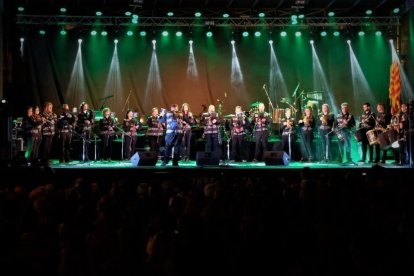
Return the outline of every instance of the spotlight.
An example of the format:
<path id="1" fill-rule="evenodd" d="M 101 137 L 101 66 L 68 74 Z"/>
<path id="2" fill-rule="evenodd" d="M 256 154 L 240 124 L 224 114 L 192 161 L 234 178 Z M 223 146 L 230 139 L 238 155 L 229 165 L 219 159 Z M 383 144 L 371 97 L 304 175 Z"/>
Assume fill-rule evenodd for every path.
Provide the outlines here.
<path id="1" fill-rule="evenodd" d="M 265 17 L 265 13 L 262 12 L 257 15 L 261 18 Z"/>
<path id="2" fill-rule="evenodd" d="M 24 42 L 25 39 L 22 37 L 20 38 L 20 42 Z"/>
<path id="3" fill-rule="evenodd" d="M 193 40 L 189 40 L 189 44 L 192 45 L 193 44 Z"/>
<path id="4" fill-rule="evenodd" d="M 42 29 L 43 30 L 39 30 L 39 34 L 41 35 L 45 35 L 46 33 L 46 31 Z"/>
<path id="5" fill-rule="evenodd" d="M 382 32 L 380 31 L 376 31 L 375 34 L 377 36 L 381 36 L 382 34 Z"/>
<path id="6" fill-rule="evenodd" d="M 314 40 L 310 40 L 310 44 L 314 45 L 312 44 L 314 44 Z"/>
<path id="7" fill-rule="evenodd" d="M 299 19 L 304 19 L 305 15 L 304 17 L 304 14 L 301 14 L 299 15 L 298 16 Z"/>
<path id="8" fill-rule="evenodd" d="M 60 34 L 64 36 L 65 35 L 67 34 L 66 30 L 62 29 L 60 32 Z"/>
<path id="9" fill-rule="evenodd" d="M 155 45 L 156 44 L 156 40 L 152 40 L 152 44 Z"/>
<path id="10" fill-rule="evenodd" d="M 78 39 L 78 43 L 81 44 L 83 40 L 82 39 Z"/>
<path id="11" fill-rule="evenodd" d="M 66 13 L 67 9 L 65 7 L 61 7 L 63 8 L 60 8 L 60 12 L 62 13 Z"/>
<path id="12" fill-rule="evenodd" d="M 296 31 L 298 32 L 295 32 L 295 36 L 298 37 L 300 37 L 302 35 L 300 31 Z"/>
<path id="13" fill-rule="evenodd" d="M 391 39 L 390 38 L 389 43 L 393 43 L 393 39 Z"/>
<path id="14" fill-rule="evenodd" d="M 133 19 L 138 20 L 139 16 L 137 14 L 133 14 L 132 17 Z"/>
<path id="15" fill-rule="evenodd" d="M 102 16 L 102 12 L 100 11 L 96 11 L 95 15 L 96 13 L 96 16 Z"/>
<path id="16" fill-rule="evenodd" d="M 231 44 L 234 45 L 235 44 L 235 40 L 231 40 Z"/>
<path id="17" fill-rule="evenodd" d="M 141 38 L 142 37 L 146 36 L 146 31 L 141 31 L 140 34 Z"/>
<path id="18" fill-rule="evenodd" d="M 25 8 L 24 10 L 24 7 L 20 6 L 16 9 L 20 12 L 24 12 Z"/>
<path id="19" fill-rule="evenodd" d="M 327 32 L 325 31 L 323 31 L 319 34 L 323 37 L 326 37 L 327 36 Z"/>
<path id="20" fill-rule="evenodd" d="M 332 11 L 328 13 L 329 18 L 330 17 L 332 17 L 336 14 Z"/>
<path id="21" fill-rule="evenodd" d="M 193 15 L 195 15 L 195 17 L 201 17 L 201 12 L 197 12 Z"/>
<path id="22" fill-rule="evenodd" d="M 91 34 L 92 36 L 96 36 L 97 35 L 97 31 L 93 30 L 92 29 Z"/>
<path id="23" fill-rule="evenodd" d="M 243 37 L 248 37 L 249 35 L 250 34 L 246 31 L 245 30 L 242 34 Z"/>
<path id="24" fill-rule="evenodd" d="M 213 35 L 214 34 L 210 31 L 209 30 L 206 34 L 207 37 L 212 37 Z"/>
<path id="25" fill-rule="evenodd" d="M 225 13 L 221 16 L 223 16 L 223 18 L 229 18 L 229 14 L 227 13 Z"/>
<path id="26" fill-rule="evenodd" d="M 118 42 L 118 39 L 114 39 L 114 44 L 118 44 L 119 40 Z"/>
<path id="27" fill-rule="evenodd" d="M 174 16 L 174 13 L 172 12 L 168 12 L 167 15 L 168 16 L 170 17 Z"/>
<path id="28" fill-rule="evenodd" d="M 2 99 L 1 102 L 2 104 L 6 104 L 8 102 L 4 99 Z"/>
<path id="29" fill-rule="evenodd" d="M 254 33 L 255 37 L 260 37 L 261 36 L 261 32 L 259 31 L 257 31 Z"/>
<path id="30" fill-rule="evenodd" d="M 361 31 L 357 34 L 360 36 L 364 36 L 365 34 L 365 32 L 363 31 Z"/>
<path id="31" fill-rule="evenodd" d="M 138 24 L 138 19 L 133 19 L 135 18 L 131 19 L 131 23 L 136 24 Z"/>
<path id="32" fill-rule="evenodd" d="M 177 31 L 176 34 L 177 37 L 180 37 L 184 34 L 180 31 Z"/>
<path id="33" fill-rule="evenodd" d="M 332 34 L 336 37 L 340 35 L 340 32 L 338 31 L 336 31 Z"/>
<path id="34" fill-rule="evenodd" d="M 163 31 L 162 34 L 162 36 L 166 37 L 166 35 L 167 37 L 169 33 L 168 32 L 168 31 Z"/>
<path id="35" fill-rule="evenodd" d="M 346 42 L 350 45 L 351 44 L 351 40 L 348 39 Z"/>
<path id="36" fill-rule="evenodd" d="M 371 15 L 372 14 L 372 10 L 368 9 L 370 10 L 366 10 L 366 13 L 367 15 Z"/>
<path id="37" fill-rule="evenodd" d="M 272 45 L 273 44 L 273 40 L 269 40 L 269 44 Z"/>
<path id="38" fill-rule="evenodd" d="M 101 34 L 103 36 L 107 36 L 108 35 L 107 31 L 102 31 Z"/>
<path id="39" fill-rule="evenodd" d="M 396 14 L 400 12 L 400 9 L 398 8 L 394 8 L 393 11 L 394 14 Z"/>
<path id="40" fill-rule="evenodd" d="M 133 31 L 127 31 L 127 36 L 132 36 L 133 35 Z"/>
<path id="41" fill-rule="evenodd" d="M 125 16 L 131 16 L 132 13 L 130 11 L 126 11 L 125 14 Z"/>
<path id="42" fill-rule="evenodd" d="M 287 32 L 286 31 L 282 31 L 280 34 L 281 37 L 286 37 L 287 36 Z"/>

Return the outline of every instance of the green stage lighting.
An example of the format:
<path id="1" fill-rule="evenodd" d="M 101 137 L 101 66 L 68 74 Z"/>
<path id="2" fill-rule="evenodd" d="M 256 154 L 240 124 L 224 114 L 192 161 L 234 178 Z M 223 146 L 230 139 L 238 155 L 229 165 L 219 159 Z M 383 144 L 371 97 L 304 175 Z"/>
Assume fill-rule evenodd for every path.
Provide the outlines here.
<path id="1" fill-rule="evenodd" d="M 97 34 L 97 31 L 93 30 L 92 32 L 91 30 L 91 35 L 94 36 L 98 35 Z"/>
<path id="2" fill-rule="evenodd" d="M 141 37 L 147 36 L 145 35 L 147 34 L 146 31 L 141 31 L 140 34 Z"/>
<path id="3" fill-rule="evenodd" d="M 209 30 L 206 34 L 207 37 L 212 37 L 213 35 L 214 34 L 210 31 Z"/>
<path id="4" fill-rule="evenodd" d="M 167 16 L 171 17 L 174 16 L 174 13 L 170 11 L 170 12 L 167 13 Z"/>
<path id="5" fill-rule="evenodd" d="M 126 11 L 125 14 L 125 16 L 130 16 L 133 14 L 129 11 Z"/>
<path id="6" fill-rule="evenodd" d="M 372 14 L 372 10 L 368 9 L 370 10 L 366 10 L 366 13 L 367 15 L 371 15 Z"/>
<path id="7" fill-rule="evenodd" d="M 101 34 L 103 36 L 107 36 L 108 35 L 107 31 L 102 31 Z"/>
<path id="8" fill-rule="evenodd" d="M 249 35 L 250 34 L 246 31 L 245 30 L 242 34 L 243 37 L 248 37 Z"/>
<path id="9" fill-rule="evenodd" d="M 60 12 L 62 13 L 66 13 L 67 9 L 65 7 L 61 7 L 63 8 L 60 8 Z"/>
<path id="10" fill-rule="evenodd" d="M 24 12 L 25 8 L 21 6 L 20 6 L 17 8 L 18 12 Z"/>
<path id="11" fill-rule="evenodd" d="M 295 36 L 298 37 L 299 37 L 303 34 L 299 31 L 297 31 L 296 33 L 295 31 Z"/>
<path id="12" fill-rule="evenodd" d="M 261 18 L 264 18 L 265 17 L 265 13 L 262 12 L 257 15 Z"/>
<path id="13" fill-rule="evenodd" d="M 261 32 L 259 31 L 257 31 L 254 33 L 255 37 L 260 37 L 261 36 Z"/>
<path id="14" fill-rule="evenodd" d="M 65 35 L 67 34 L 66 30 L 62 29 L 60 32 L 60 34 L 64 36 Z"/>
<path id="15" fill-rule="evenodd" d="M 361 31 L 359 32 L 358 33 L 359 36 L 364 36 L 365 34 L 365 32 L 363 31 Z"/>
<path id="16" fill-rule="evenodd" d="M 177 37 L 180 37 L 184 34 L 180 31 L 177 31 L 176 34 Z"/>
<path id="17" fill-rule="evenodd" d="M 133 36 L 133 31 L 127 31 L 127 36 Z"/>
<path id="18" fill-rule="evenodd" d="M 376 31 L 375 34 L 377 36 L 381 36 L 382 34 L 382 32 L 380 31 Z"/>
<path id="19" fill-rule="evenodd" d="M 328 13 L 328 16 L 331 17 L 335 16 L 335 13 L 332 11 Z"/>
<path id="20" fill-rule="evenodd" d="M 102 12 L 100 11 L 96 11 L 96 16 L 102 16 Z"/>
<path id="21" fill-rule="evenodd" d="M 332 34 L 336 37 L 338 37 L 340 34 L 340 32 L 338 31 L 336 31 Z"/>
<path id="22" fill-rule="evenodd" d="M 323 31 L 319 34 L 323 37 L 327 36 L 327 32 L 325 31 Z"/>
<path id="23" fill-rule="evenodd" d="M 281 37 L 286 37 L 287 36 L 287 32 L 286 31 L 282 31 L 280 34 Z"/>
<path id="24" fill-rule="evenodd" d="M 400 12 L 400 9 L 398 8 L 394 8 L 393 11 L 394 14 L 396 14 Z"/>
<path id="25" fill-rule="evenodd" d="M 167 37 L 169 33 L 168 32 L 168 31 L 163 31 L 162 34 L 162 36 L 166 37 L 166 35 Z"/>
<path id="26" fill-rule="evenodd" d="M 229 14 L 228 13 L 224 13 L 223 16 L 223 18 L 229 18 Z"/>
<path id="27" fill-rule="evenodd" d="M 195 14 L 195 17 L 201 17 L 201 12 L 195 12 L 194 16 Z"/>
<path id="28" fill-rule="evenodd" d="M 45 35 L 46 33 L 46 31 L 42 29 L 43 30 L 39 30 L 39 34 L 41 35 Z"/>

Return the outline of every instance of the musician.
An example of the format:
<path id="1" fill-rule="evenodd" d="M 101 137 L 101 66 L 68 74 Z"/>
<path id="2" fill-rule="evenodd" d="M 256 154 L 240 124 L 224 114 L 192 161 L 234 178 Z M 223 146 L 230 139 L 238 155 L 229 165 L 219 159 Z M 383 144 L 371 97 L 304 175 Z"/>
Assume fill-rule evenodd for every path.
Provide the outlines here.
<path id="1" fill-rule="evenodd" d="M 111 112 L 110 108 L 104 108 L 102 112 L 103 112 L 103 117 L 104 118 L 100 119 L 99 126 L 99 128 L 101 132 L 101 138 L 102 142 L 101 147 L 101 159 L 104 160 L 111 161 L 112 150 L 112 146 L 115 134 L 115 121 L 111 116 Z"/>
<path id="2" fill-rule="evenodd" d="M 76 125 L 75 130 L 78 135 L 82 140 L 82 153 L 80 157 L 81 162 L 85 162 L 89 161 L 89 146 L 91 135 L 92 126 L 95 118 L 94 113 L 91 109 L 90 111 L 88 104 L 86 102 L 82 102 L 80 105 L 80 111 L 77 117 Z"/>
<path id="3" fill-rule="evenodd" d="M 292 160 L 295 151 L 294 148 L 296 138 L 295 131 L 295 119 L 292 115 L 292 111 L 290 108 L 286 108 L 285 111 L 285 116 L 286 117 L 281 120 L 282 130 L 281 128 L 282 136 L 282 147 L 284 151 L 288 153 Z"/>
<path id="4" fill-rule="evenodd" d="M 60 140 L 60 152 L 59 157 L 60 163 L 70 162 L 70 154 L 72 137 L 72 133 L 75 126 L 76 120 L 76 116 L 69 111 L 69 104 L 62 104 L 62 113 L 59 117 L 57 123 L 57 127 L 59 132 Z"/>
<path id="5" fill-rule="evenodd" d="M 408 138 L 409 132 L 409 117 L 408 104 L 406 103 L 402 103 L 401 106 L 401 110 L 399 116 L 400 120 L 399 125 L 400 123 L 399 136 L 398 134 L 400 149 L 400 165 L 409 165 L 410 163 L 409 153 L 410 151 Z"/>
<path id="6" fill-rule="evenodd" d="M 41 145 L 42 135 L 42 126 L 44 122 L 43 118 L 40 114 L 40 107 L 38 106 L 34 106 L 33 109 L 33 113 L 30 119 L 32 127 L 30 131 L 31 133 L 32 145 L 30 154 L 30 158 L 31 164 L 37 164 L 39 160 L 39 150 Z"/>
<path id="7" fill-rule="evenodd" d="M 385 112 L 385 107 L 383 103 L 378 103 L 376 107 L 377 111 L 376 122 L 376 128 L 381 129 L 384 133 L 388 128 L 390 131 L 391 115 L 391 114 Z M 375 162 L 376 163 L 378 163 L 380 158 L 380 151 L 381 149 L 379 144 L 375 144 L 374 147 L 376 155 Z M 386 163 L 386 160 L 388 148 L 384 149 L 382 149 L 382 154 L 381 163 Z M 394 156 L 395 158 L 395 153 Z"/>
<path id="8" fill-rule="evenodd" d="M 369 147 L 369 162 L 372 163 L 373 161 L 373 149 L 374 149 L 373 145 L 370 145 L 368 140 L 367 133 L 369 131 L 373 129 L 374 129 L 376 122 L 376 117 L 375 113 L 372 112 L 371 109 L 370 103 L 367 102 L 363 104 L 363 112 L 361 116 L 360 117 L 359 129 L 358 130 L 361 134 L 362 156 L 361 160 L 358 161 L 364 163 L 365 163 L 366 160 L 367 150 Z"/>
<path id="9" fill-rule="evenodd" d="M 133 117 L 133 111 L 131 110 L 127 110 L 124 121 L 123 122 L 122 128 L 124 132 L 124 138 L 123 136 L 124 142 L 124 158 L 128 159 L 128 161 L 135 152 L 135 148 L 137 140 L 137 132 L 140 127 L 141 127 L 140 123 L 137 119 Z"/>
<path id="10" fill-rule="evenodd" d="M 322 161 L 325 162 L 329 162 L 329 160 L 332 160 L 331 148 L 331 144 L 334 124 L 335 120 L 335 115 L 330 112 L 330 108 L 328 104 L 324 103 L 323 105 L 322 103 L 322 111 L 319 117 L 319 131 L 321 139 L 322 145 L 322 154 L 323 152 Z"/>
<path id="11" fill-rule="evenodd" d="M 181 154 L 183 160 L 185 161 L 189 161 L 190 153 L 191 142 L 192 128 L 196 123 L 195 119 L 191 111 L 190 112 L 190 107 L 188 103 L 183 103 L 181 109 L 183 128 L 183 135 L 181 149 L 182 153 Z"/>
<path id="12" fill-rule="evenodd" d="M 354 116 L 349 113 L 349 104 L 345 102 L 341 104 L 341 112 L 336 118 L 335 125 L 336 127 L 335 132 L 338 137 L 338 141 L 340 150 L 341 157 L 341 161 L 343 161 L 343 149 L 345 150 L 346 162 L 348 163 L 352 163 L 351 150 L 351 136 L 352 130 L 355 126 L 355 120 Z"/>
<path id="13" fill-rule="evenodd" d="M 44 123 L 42 126 L 42 144 L 41 142 L 42 150 L 42 161 L 46 164 L 50 163 L 49 162 L 50 154 L 52 146 L 53 138 L 54 138 L 57 119 L 57 115 L 53 111 L 53 104 L 50 102 L 45 102 L 42 114 L 41 115 L 43 119 Z"/>
<path id="14" fill-rule="evenodd" d="M 220 119 L 218 114 L 215 110 L 215 105 L 209 105 L 207 113 L 203 113 L 201 119 L 201 123 L 204 127 L 204 136 L 206 140 L 206 152 L 215 154 L 217 156 L 221 159 L 221 149 L 220 145 L 221 143 L 219 135 L 219 131 Z"/>
<path id="15" fill-rule="evenodd" d="M 302 156 L 301 161 L 307 161 L 311 162 L 313 160 L 312 147 L 312 142 L 314 138 L 314 134 L 313 133 L 315 126 L 315 120 L 312 113 L 312 109 L 310 106 L 306 107 L 304 111 L 304 118 L 298 121 L 300 127 L 300 131 L 302 138 L 303 144 L 302 142 L 301 152 Z"/>
<path id="16" fill-rule="evenodd" d="M 254 130 L 255 144 L 255 152 L 253 162 L 257 162 L 262 159 L 263 152 L 267 150 L 268 144 L 269 130 L 269 126 L 271 122 L 271 118 L 269 113 L 265 112 L 265 106 L 263 103 L 259 103 L 258 108 L 258 112 L 254 113 L 252 123 L 254 123 L 253 132 Z"/>
<path id="17" fill-rule="evenodd" d="M 33 108 L 32 106 L 28 106 L 26 110 L 26 114 L 23 118 L 22 123 L 23 136 L 25 148 L 25 156 L 29 161 L 33 143 L 31 131 L 33 127 L 33 123 L 31 119 L 33 115 Z"/>
<path id="18" fill-rule="evenodd" d="M 231 118 L 231 122 L 230 126 L 231 132 L 231 146 L 232 146 L 230 158 L 230 162 L 234 162 L 238 158 L 246 162 L 247 156 L 246 158 L 247 152 L 246 153 L 247 146 L 246 133 L 245 129 L 247 124 L 246 116 L 242 110 L 241 106 L 235 106 L 235 116 Z"/>
<path id="19" fill-rule="evenodd" d="M 170 111 L 160 115 L 159 122 L 166 124 L 165 148 L 164 156 L 163 160 L 162 165 L 163 166 L 167 165 L 172 155 L 173 155 L 172 162 L 173 166 L 178 166 L 178 162 L 180 155 L 180 147 L 181 147 L 183 131 L 182 126 L 182 118 L 179 118 L 178 109 L 178 104 L 171 104 Z"/>
<path id="20" fill-rule="evenodd" d="M 153 107 L 152 110 L 151 116 L 147 117 L 147 122 L 148 128 L 146 133 L 151 151 L 155 151 L 158 155 L 161 141 L 160 138 L 163 135 L 164 129 L 163 125 L 159 122 L 159 111 L 157 107 Z"/>

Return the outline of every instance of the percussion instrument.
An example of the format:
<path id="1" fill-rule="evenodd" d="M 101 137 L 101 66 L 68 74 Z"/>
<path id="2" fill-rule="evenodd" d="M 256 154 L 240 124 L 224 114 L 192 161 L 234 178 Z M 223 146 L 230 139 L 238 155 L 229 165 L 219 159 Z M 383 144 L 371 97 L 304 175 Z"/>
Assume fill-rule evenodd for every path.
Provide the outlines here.
<path id="1" fill-rule="evenodd" d="M 390 148 L 399 148 L 398 133 L 393 129 L 387 129 L 387 130 L 383 132 L 378 135 L 378 141 L 381 149 L 383 150 L 387 150 Z"/>
<path id="2" fill-rule="evenodd" d="M 367 133 L 366 133 L 369 144 L 370 145 L 372 145 L 379 144 L 378 137 L 379 133 L 380 135 L 380 130 L 376 129 L 372 129 L 372 130 L 367 131 Z"/>
<path id="3" fill-rule="evenodd" d="M 354 134 L 355 139 L 359 142 L 361 142 L 363 139 L 363 133 L 361 129 L 362 128 L 358 129 L 357 129 Z"/>
<path id="4" fill-rule="evenodd" d="M 273 110 L 273 114 L 272 119 L 273 117 L 273 123 L 280 123 L 283 118 L 284 114 L 284 109 L 280 108 L 277 108 Z"/>

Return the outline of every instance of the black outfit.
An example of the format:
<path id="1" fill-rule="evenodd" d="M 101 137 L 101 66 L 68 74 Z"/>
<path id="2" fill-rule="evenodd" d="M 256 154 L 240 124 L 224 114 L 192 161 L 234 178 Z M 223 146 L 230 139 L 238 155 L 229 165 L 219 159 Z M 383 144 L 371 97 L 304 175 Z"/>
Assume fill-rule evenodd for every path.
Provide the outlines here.
<path id="1" fill-rule="evenodd" d="M 281 120 L 282 130 L 281 128 L 282 136 L 282 149 L 289 154 L 290 158 L 293 160 L 295 157 L 295 151 L 296 153 L 295 146 L 296 137 L 295 124 L 295 119 L 292 117 L 288 118 L 284 118 Z"/>
<path id="2" fill-rule="evenodd" d="M 85 111 L 87 112 L 80 112 L 77 117 L 76 128 L 76 133 L 78 134 L 82 141 L 82 150 L 80 154 L 80 161 L 84 162 L 89 161 L 89 147 L 91 135 L 92 126 L 94 119 L 94 113 L 90 110 Z"/>
<path id="3" fill-rule="evenodd" d="M 231 126 L 230 124 L 231 132 L 231 144 L 232 148 L 231 149 L 230 160 L 236 161 L 237 159 L 246 160 L 247 158 L 247 146 L 246 133 L 245 131 L 247 123 L 244 113 L 237 113 L 236 116 L 231 119 Z"/>
<path id="4" fill-rule="evenodd" d="M 165 145 L 164 159 L 162 165 L 164 166 L 168 163 L 170 159 L 172 154 L 173 154 L 173 166 L 178 166 L 178 162 L 180 155 L 180 149 L 182 141 L 182 134 L 183 136 L 182 127 L 182 123 L 178 116 L 175 112 L 169 111 L 164 116 L 160 117 L 159 121 L 166 124 L 166 128 Z M 174 152 L 172 152 L 174 148 Z"/>
<path id="5" fill-rule="evenodd" d="M 43 150 L 42 157 L 43 161 L 45 164 L 49 163 L 50 155 L 52 146 L 53 138 L 54 138 L 57 119 L 57 115 L 55 113 L 51 112 L 44 112 L 43 111 L 42 116 L 44 119 L 44 123 L 42 126 L 42 152 Z"/>
<path id="6" fill-rule="evenodd" d="M 40 115 L 36 114 L 30 117 L 32 128 L 30 131 L 31 135 L 32 145 L 30 155 L 30 159 L 32 163 L 33 164 L 37 164 L 39 160 L 39 152 L 41 144 L 42 138 L 42 127 L 44 120 Z"/>
<path id="7" fill-rule="evenodd" d="M 58 118 L 57 125 L 60 137 L 60 142 L 59 157 L 61 163 L 66 162 L 70 162 L 71 157 L 70 159 L 71 146 L 73 130 L 76 120 L 76 118 L 73 114 L 69 112 L 65 112 Z"/>
<path id="8" fill-rule="evenodd" d="M 348 163 L 352 163 L 351 150 L 351 133 L 356 124 L 354 116 L 349 113 L 344 114 L 342 113 L 337 116 L 335 126 L 336 126 L 335 131 L 336 136 L 337 134 L 341 157 L 341 161 L 343 161 L 343 150 L 345 150 L 345 155 Z"/>
<path id="9" fill-rule="evenodd" d="M 257 161 L 262 160 L 263 153 L 267 150 L 268 146 L 269 129 L 269 124 L 271 123 L 271 119 L 269 114 L 265 112 L 260 112 L 254 114 L 252 123 L 254 124 L 253 130 L 254 132 L 255 144 L 255 148 L 254 161 Z"/>
<path id="10" fill-rule="evenodd" d="M 140 127 L 140 123 L 134 118 L 133 118 L 129 120 L 128 119 L 124 119 L 123 125 L 124 137 L 124 158 L 128 159 L 132 158 L 131 157 L 135 152 L 135 148 L 137 140 L 137 131 Z"/>
<path id="11" fill-rule="evenodd" d="M 149 146 L 151 151 L 155 151 L 158 155 L 159 153 L 160 145 L 164 129 L 162 125 L 159 121 L 159 117 L 157 117 L 149 116 L 147 119 L 147 123 L 148 127 L 147 131 L 147 135 Z"/>
<path id="12" fill-rule="evenodd" d="M 102 142 L 101 147 L 101 159 L 110 161 L 111 160 L 112 152 L 112 146 L 115 134 L 114 127 L 115 129 L 115 122 L 113 118 L 109 117 L 105 117 L 100 120 L 99 126 L 101 131 L 101 138 Z"/>
<path id="13" fill-rule="evenodd" d="M 217 112 L 208 112 L 210 113 L 205 113 L 202 115 L 201 122 L 204 127 L 204 136 L 206 140 L 206 147 L 205 151 L 208 153 L 211 153 L 217 156 L 221 159 L 222 159 L 221 152 L 221 146 L 220 148 L 221 141 L 221 137 L 219 132 L 220 120 L 220 119 Z M 215 118 L 216 122 L 214 124 L 213 121 Z"/>
<path id="14" fill-rule="evenodd" d="M 409 165 L 410 163 L 410 150 L 411 150 L 409 146 L 409 135 L 411 135 L 409 132 L 409 116 L 408 112 L 401 112 L 399 118 L 400 116 L 400 126 L 401 126 L 398 137 L 399 138 L 400 152 L 400 164 L 403 165 Z"/>
<path id="15" fill-rule="evenodd" d="M 195 120 L 193 116 L 189 116 L 189 114 L 188 113 L 184 113 L 182 118 L 183 128 L 183 135 L 181 149 L 182 153 L 181 155 L 184 160 L 189 160 L 190 154 L 191 142 L 192 130 L 192 126 L 195 125 Z"/>
<path id="16" fill-rule="evenodd" d="M 321 160 L 327 162 L 333 159 L 331 148 L 333 134 L 333 130 L 332 132 L 334 126 L 335 118 L 333 114 L 322 114 L 320 118 L 320 120 L 319 131 L 321 140 L 322 148 L 322 156 Z"/>
<path id="17" fill-rule="evenodd" d="M 312 161 L 313 159 L 312 140 L 313 142 L 314 136 L 313 132 L 315 125 L 315 121 L 312 115 L 311 117 L 304 118 L 304 119 L 299 125 L 302 138 L 302 142 L 301 153 L 302 157 L 301 160 L 304 161 Z"/>
<path id="18" fill-rule="evenodd" d="M 360 162 L 365 162 L 366 160 L 367 150 L 369 147 L 369 162 L 373 163 L 373 152 L 374 146 L 369 144 L 370 142 L 368 141 L 367 132 L 374 129 L 376 122 L 376 117 L 374 113 L 370 111 L 367 111 L 362 114 L 360 118 L 360 122 L 358 132 L 359 130 L 361 134 L 362 156 Z M 378 157 L 377 156 L 379 162 L 379 155 Z"/>

